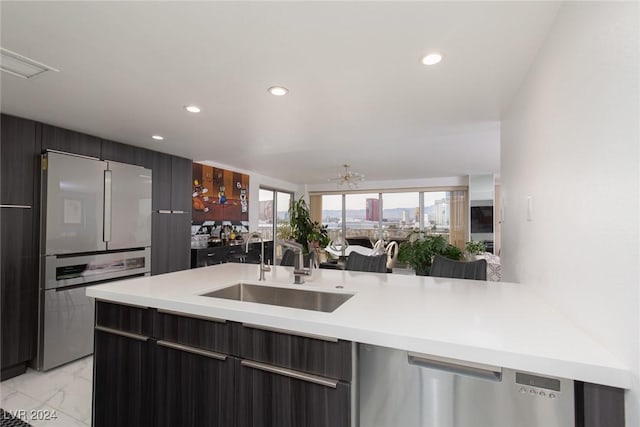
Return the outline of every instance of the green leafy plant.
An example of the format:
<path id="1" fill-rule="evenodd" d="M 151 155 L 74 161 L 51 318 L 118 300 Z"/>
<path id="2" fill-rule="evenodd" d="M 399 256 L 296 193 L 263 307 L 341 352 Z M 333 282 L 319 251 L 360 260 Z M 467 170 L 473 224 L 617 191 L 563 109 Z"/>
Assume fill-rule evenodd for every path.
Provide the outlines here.
<path id="1" fill-rule="evenodd" d="M 323 248 L 327 246 L 330 240 L 328 236 L 327 227 L 316 221 L 312 221 L 310 217 L 310 212 L 305 200 L 302 197 L 298 200 L 293 202 L 289 210 L 291 236 L 294 240 L 302 245 L 306 254 L 308 251 L 308 243 L 317 241 L 319 246 Z"/>
<path id="2" fill-rule="evenodd" d="M 447 239 L 441 235 L 430 235 L 424 236 L 422 233 L 414 232 L 414 234 L 406 241 L 399 246 L 398 261 L 408 264 L 414 269 L 417 275 L 428 275 L 431 268 L 433 256 L 437 254 L 451 259 L 458 260 L 462 259 L 463 253 L 460 249 L 448 243 Z"/>
<path id="3" fill-rule="evenodd" d="M 465 243 L 465 252 L 470 255 L 476 255 L 482 253 L 486 251 L 486 247 L 484 243 L 485 242 L 477 241 L 473 241 L 473 240 Z"/>

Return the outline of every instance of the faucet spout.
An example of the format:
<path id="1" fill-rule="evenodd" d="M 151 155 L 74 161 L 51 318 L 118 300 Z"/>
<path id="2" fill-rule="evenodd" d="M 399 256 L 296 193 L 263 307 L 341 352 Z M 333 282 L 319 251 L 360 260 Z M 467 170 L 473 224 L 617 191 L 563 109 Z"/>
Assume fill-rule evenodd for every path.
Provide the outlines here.
<path id="1" fill-rule="evenodd" d="M 245 253 L 249 253 L 249 246 L 250 242 L 254 239 L 259 239 L 261 245 L 260 266 L 260 270 L 259 281 L 264 281 L 265 277 L 264 273 L 271 271 L 270 267 L 264 263 L 264 240 L 260 232 L 253 232 L 248 236 L 245 247 Z"/>
<path id="2" fill-rule="evenodd" d="M 303 284 L 304 280 L 303 276 L 311 276 L 313 261 L 312 259 L 309 268 L 304 268 L 304 263 L 303 246 L 299 243 L 289 240 L 282 240 L 277 242 L 282 246 L 293 250 L 297 256 L 294 261 L 294 284 Z"/>

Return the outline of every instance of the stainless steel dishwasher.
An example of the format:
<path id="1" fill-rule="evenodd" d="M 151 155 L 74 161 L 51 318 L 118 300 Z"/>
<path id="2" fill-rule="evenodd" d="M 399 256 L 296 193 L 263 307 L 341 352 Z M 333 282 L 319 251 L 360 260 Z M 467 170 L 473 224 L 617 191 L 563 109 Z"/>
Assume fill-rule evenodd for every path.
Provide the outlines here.
<path id="1" fill-rule="evenodd" d="M 572 380 L 562 379 L 497 367 L 457 361 L 392 349 L 361 344 L 359 350 L 359 399 L 361 427 L 516 427 L 573 427 L 575 423 L 574 406 L 574 385 Z"/>

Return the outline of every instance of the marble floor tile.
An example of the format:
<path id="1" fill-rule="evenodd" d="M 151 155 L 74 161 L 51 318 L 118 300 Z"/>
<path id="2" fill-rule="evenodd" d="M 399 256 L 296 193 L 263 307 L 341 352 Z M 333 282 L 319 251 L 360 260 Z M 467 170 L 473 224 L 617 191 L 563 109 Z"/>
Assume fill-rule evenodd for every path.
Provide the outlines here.
<path id="1" fill-rule="evenodd" d="M 47 399 L 45 403 L 70 415 L 79 420 L 85 420 L 90 418 L 91 414 L 92 390 L 92 382 L 84 378 L 77 376 L 69 383 L 59 389 L 51 398 Z"/>
<path id="2" fill-rule="evenodd" d="M 4 392 L 3 393 L 0 403 L 0 407 L 9 412 L 16 417 L 24 420 L 24 418 L 16 413 L 19 411 L 28 411 L 36 408 L 43 403 L 19 391 L 12 390 L 14 391 Z"/>
<path id="3" fill-rule="evenodd" d="M 29 370 L 24 374 L 0 383 L 1 407 L 35 427 L 42 426 L 89 427 L 91 422 L 93 358 L 90 356 L 46 372 Z M 16 410 L 21 412 L 16 415 Z"/>
<path id="4" fill-rule="evenodd" d="M 90 425 L 79 420 L 64 412 L 57 408 L 47 405 L 41 405 L 31 413 L 31 417 L 28 421 L 32 426 L 37 427 L 43 426 L 50 427 L 86 427 Z"/>

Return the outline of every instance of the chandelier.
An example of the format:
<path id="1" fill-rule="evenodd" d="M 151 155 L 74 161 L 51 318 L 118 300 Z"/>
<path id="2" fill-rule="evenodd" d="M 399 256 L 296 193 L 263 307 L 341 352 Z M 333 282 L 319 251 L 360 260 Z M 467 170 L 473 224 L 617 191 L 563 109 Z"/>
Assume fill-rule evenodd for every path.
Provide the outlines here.
<path id="1" fill-rule="evenodd" d="M 351 188 L 357 188 L 359 182 L 364 181 L 364 175 L 357 172 L 353 172 L 349 170 L 350 164 L 343 164 L 344 172 L 340 174 L 337 178 L 332 178 L 328 181 L 336 182 L 338 186 L 347 185 Z"/>

